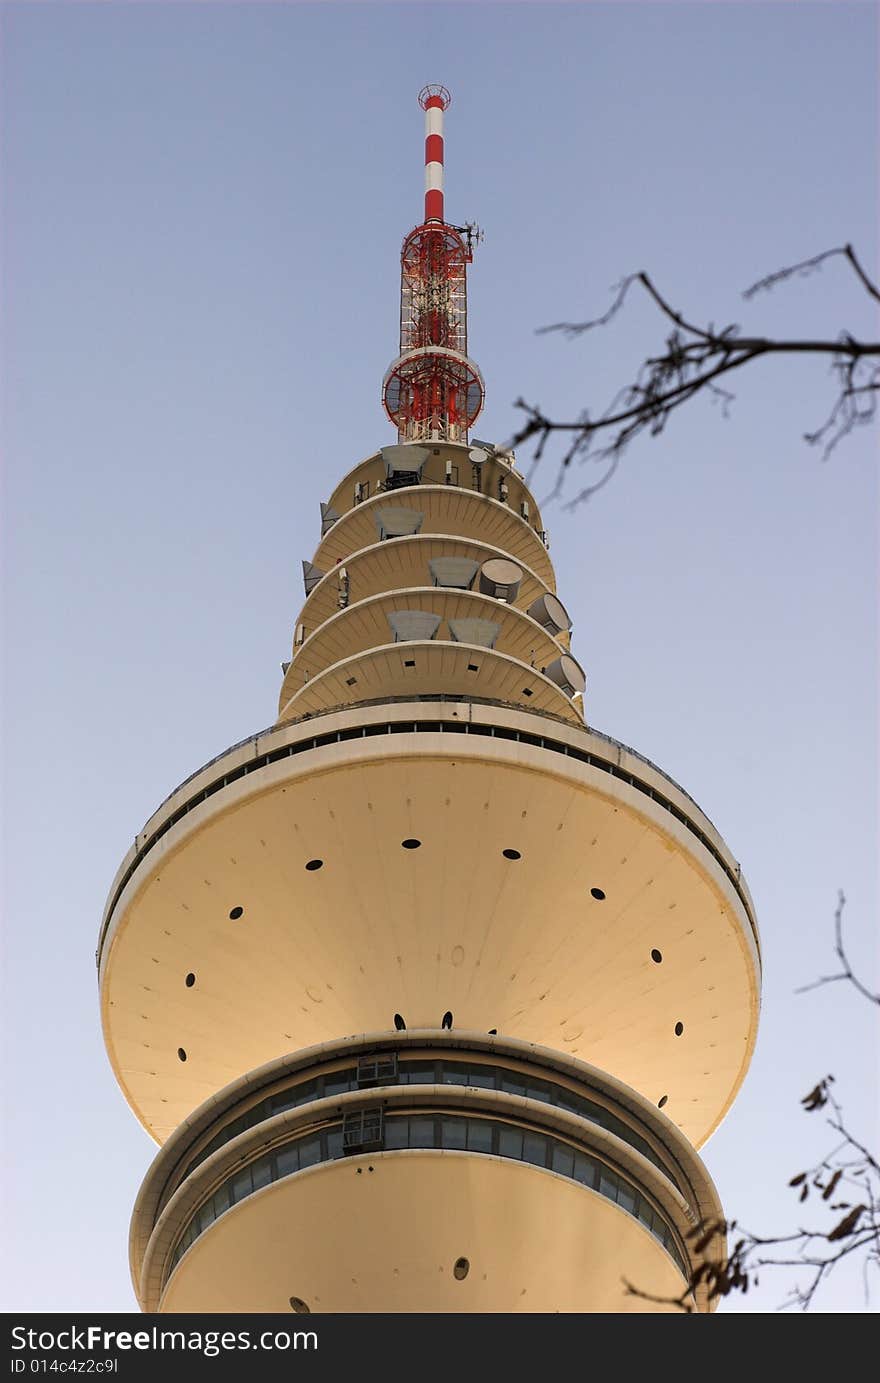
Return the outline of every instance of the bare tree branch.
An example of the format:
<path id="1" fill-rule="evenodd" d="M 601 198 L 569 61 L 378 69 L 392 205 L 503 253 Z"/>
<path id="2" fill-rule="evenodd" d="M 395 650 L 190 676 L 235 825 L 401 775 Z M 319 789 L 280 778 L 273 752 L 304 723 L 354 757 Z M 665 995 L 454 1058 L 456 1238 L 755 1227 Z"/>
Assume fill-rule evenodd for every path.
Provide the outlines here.
<path id="1" fill-rule="evenodd" d="M 842 968 L 839 973 L 821 977 L 807 985 L 801 987 L 794 992 L 803 993 L 840 980 L 846 981 L 852 984 L 862 996 L 872 1003 L 880 1005 L 880 993 L 871 992 L 855 974 L 845 951 L 842 935 L 842 924 L 843 912 L 846 900 L 842 890 L 838 893 L 838 903 L 834 914 L 835 926 L 835 951 L 840 961 Z"/>
<path id="2" fill-rule="evenodd" d="M 544 334 L 556 331 L 561 331 L 570 336 L 576 336 L 584 333 L 597 326 L 602 326 L 610 322 L 624 304 L 628 291 L 632 284 L 640 279 L 643 275 L 636 274 L 628 276 L 615 285 L 617 291 L 616 296 L 608 310 L 600 317 L 587 322 L 575 323 L 564 322 L 548 325 L 537 329 L 535 334 Z"/>
<path id="3" fill-rule="evenodd" d="M 749 299 L 761 291 L 772 289 L 776 284 L 797 274 L 804 276 L 820 268 L 823 262 L 836 255 L 842 255 L 847 259 L 867 292 L 880 302 L 880 289 L 870 280 L 859 262 L 851 245 L 847 244 L 821 253 L 809 259 L 775 272 L 761 279 L 744 291 L 743 298 Z"/>
<path id="4" fill-rule="evenodd" d="M 673 327 L 660 353 L 646 358 L 633 383 L 621 389 L 601 413 L 585 409 L 575 421 L 564 422 L 553 419 L 539 407 L 519 398 L 515 405 L 527 418 L 507 444 L 512 448 L 534 440 L 533 467 L 540 460 L 553 433 L 571 433 L 572 440 L 560 461 L 557 479 L 550 497 L 559 496 L 566 471 L 574 460 L 602 462 L 610 468 L 600 481 L 587 486 L 568 504 L 571 508 L 592 495 L 608 481 L 627 445 L 645 429 L 654 437 L 662 432 L 670 415 L 704 390 L 727 409 L 734 396 L 717 384 L 720 377 L 770 356 L 826 355 L 837 378 L 837 397 L 824 424 L 803 436 L 808 445 L 823 445 L 823 461 L 856 426 L 867 424 L 876 416 L 880 379 L 880 341 L 860 341 L 844 330 L 836 338 L 782 339 L 742 336 L 736 323 L 719 330 L 694 324 L 670 304 L 645 271 L 629 275 L 617 284 L 611 305 L 602 316 L 582 322 L 560 322 L 538 329 L 542 332 L 560 331 L 572 338 L 608 324 L 621 312 L 634 285 L 640 287 Z M 770 274 L 745 291 L 746 299 L 795 275 L 816 272 L 830 257 L 844 256 L 866 292 L 880 303 L 880 292 L 866 274 L 850 245 L 846 244 Z M 596 447 L 593 440 L 600 434 L 611 434 L 610 440 Z"/>
<path id="5" fill-rule="evenodd" d="M 831 1212 L 832 1222 L 807 1224 L 783 1234 L 756 1234 L 739 1228 L 738 1237 L 724 1264 L 701 1263 L 691 1274 L 679 1296 L 657 1297 L 625 1281 L 628 1294 L 689 1313 L 693 1312 L 695 1290 L 702 1286 L 711 1302 L 734 1292 L 745 1293 L 758 1282 L 761 1270 L 795 1269 L 800 1275 L 779 1308 L 796 1307 L 808 1311 L 823 1283 L 847 1260 L 860 1258 L 867 1305 L 870 1294 L 869 1273 L 880 1268 L 880 1160 L 848 1128 L 841 1104 L 834 1093 L 835 1077 L 826 1075 L 800 1100 L 805 1114 L 825 1110 L 825 1124 L 836 1135 L 834 1145 L 811 1166 L 791 1177 L 789 1184 L 801 1205 L 811 1201 L 812 1214 Z M 823 977 L 803 989 L 809 990 L 843 978 L 872 1004 L 880 1004 L 880 996 L 872 992 L 855 974 L 845 952 L 842 936 L 842 918 L 846 900 L 841 890 L 835 914 L 835 949 L 843 968 L 840 973 Z M 687 1236 L 696 1254 L 701 1253 L 716 1234 L 736 1231 L 737 1223 L 705 1222 L 697 1225 Z"/>

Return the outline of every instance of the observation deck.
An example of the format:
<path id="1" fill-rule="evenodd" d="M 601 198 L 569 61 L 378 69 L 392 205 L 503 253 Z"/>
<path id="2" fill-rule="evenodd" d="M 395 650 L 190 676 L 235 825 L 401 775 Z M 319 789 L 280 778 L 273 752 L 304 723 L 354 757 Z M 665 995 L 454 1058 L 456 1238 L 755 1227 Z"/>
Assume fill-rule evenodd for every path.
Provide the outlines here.
<path id="1" fill-rule="evenodd" d="M 722 1219 L 718 1198 L 703 1165 L 679 1131 L 651 1105 L 598 1069 L 528 1044 L 472 1033 L 432 1031 L 360 1036 L 283 1058 L 232 1084 L 187 1119 L 152 1164 L 134 1210 L 130 1242 L 132 1275 L 142 1307 L 148 1311 L 442 1312 L 645 1311 L 645 1300 L 626 1293 L 626 1280 L 659 1297 L 680 1296 L 694 1270 L 723 1256 L 724 1240 L 717 1234 L 695 1250 L 693 1225 Z M 711 1308 L 701 1287 L 693 1304 L 702 1312 Z M 442 1206 L 425 1233 L 427 1207 Z"/>
<path id="2" fill-rule="evenodd" d="M 437 1027 L 448 1010 L 458 1025 L 537 1042 L 598 1065 L 663 1107 L 697 1147 L 727 1110 L 749 1064 L 758 1018 L 759 950 L 751 900 L 735 859 L 693 800 L 657 768 L 608 737 L 555 717 L 460 697 L 362 705 L 271 728 L 216 758 L 173 793 L 140 831 L 113 884 L 102 927 L 99 955 L 104 1034 L 117 1078 L 143 1125 L 161 1142 L 198 1104 L 242 1073 L 284 1054 L 350 1033 L 385 1030 L 399 1012 L 410 1027 Z"/>

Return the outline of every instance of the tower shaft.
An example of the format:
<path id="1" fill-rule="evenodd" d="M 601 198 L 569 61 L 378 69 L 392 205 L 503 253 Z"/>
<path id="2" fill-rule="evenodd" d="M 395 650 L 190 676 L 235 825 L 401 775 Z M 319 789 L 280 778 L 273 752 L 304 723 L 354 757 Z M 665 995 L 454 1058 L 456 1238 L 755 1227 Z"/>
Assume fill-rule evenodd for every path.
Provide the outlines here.
<path id="1" fill-rule="evenodd" d="M 160 1146 L 131 1218 L 130 1257 L 137 1297 L 147 1312 L 621 1312 L 659 1309 L 681 1295 L 707 1311 L 706 1273 L 726 1252 L 720 1229 L 694 1236 L 694 1225 L 723 1223 L 722 1207 L 697 1150 L 725 1115 L 744 1077 L 756 1037 L 761 959 L 753 906 L 736 859 L 695 801 L 653 763 L 583 722 L 584 672 L 571 653 L 571 620 L 559 595 L 539 507 L 506 448 L 466 440 L 483 388 L 467 352 L 466 273 L 471 244 L 442 218 L 442 88 L 426 88 L 426 220 L 405 238 L 401 262 L 401 353 L 385 380 L 385 405 L 399 436 L 352 467 L 325 502 L 273 724 L 217 756 L 174 791 L 139 832 L 111 887 L 97 950 L 107 1053 L 132 1109 Z"/>

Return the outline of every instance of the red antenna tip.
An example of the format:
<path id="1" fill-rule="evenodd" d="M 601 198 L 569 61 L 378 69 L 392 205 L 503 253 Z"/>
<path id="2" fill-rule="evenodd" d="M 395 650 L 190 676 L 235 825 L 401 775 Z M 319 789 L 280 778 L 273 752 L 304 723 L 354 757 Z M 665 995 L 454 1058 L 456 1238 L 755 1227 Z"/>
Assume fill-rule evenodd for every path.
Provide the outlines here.
<path id="1" fill-rule="evenodd" d="M 436 84 L 427 84 L 419 94 L 419 103 L 424 110 L 433 107 L 445 111 L 451 105 L 451 96 L 448 90 L 444 86 Z"/>

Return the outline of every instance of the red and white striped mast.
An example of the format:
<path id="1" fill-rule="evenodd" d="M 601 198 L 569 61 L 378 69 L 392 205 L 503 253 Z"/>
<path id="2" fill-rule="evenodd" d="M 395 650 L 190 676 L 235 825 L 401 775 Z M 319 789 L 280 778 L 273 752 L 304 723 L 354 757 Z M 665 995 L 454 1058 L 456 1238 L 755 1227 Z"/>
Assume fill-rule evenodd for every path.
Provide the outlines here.
<path id="1" fill-rule="evenodd" d="M 445 88 L 425 87 L 420 95 L 419 100 L 425 111 L 425 207 L 424 222 L 437 221 L 444 222 L 443 192 L 443 172 L 444 156 L 443 133 L 443 115 L 452 100 Z"/>
<path id="2" fill-rule="evenodd" d="M 390 420 L 397 426 L 399 442 L 448 441 L 466 443 L 467 434 L 483 407 L 484 387 L 478 367 L 467 357 L 467 298 L 466 267 L 472 260 L 472 229 L 452 226 L 444 220 L 444 165 L 443 116 L 450 103 L 450 94 L 443 86 L 429 85 L 420 92 L 419 101 L 425 112 L 425 220 L 405 237 L 401 253 L 400 354 L 388 369 L 383 384 L 383 403 Z"/>

